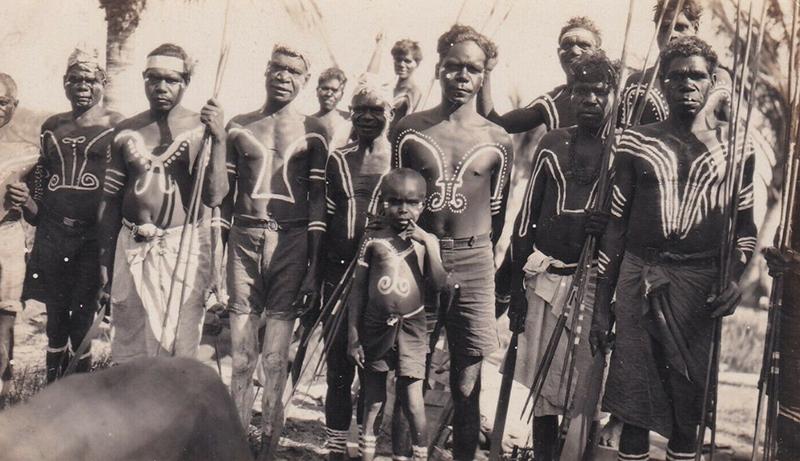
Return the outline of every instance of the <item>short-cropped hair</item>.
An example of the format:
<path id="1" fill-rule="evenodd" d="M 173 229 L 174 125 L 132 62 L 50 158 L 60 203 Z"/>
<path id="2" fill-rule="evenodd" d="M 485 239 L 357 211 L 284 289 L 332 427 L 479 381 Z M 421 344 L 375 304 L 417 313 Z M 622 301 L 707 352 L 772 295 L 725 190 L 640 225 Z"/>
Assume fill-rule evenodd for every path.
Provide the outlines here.
<path id="1" fill-rule="evenodd" d="M 446 32 L 439 37 L 437 45 L 437 52 L 441 58 L 445 56 L 449 49 L 455 45 L 462 42 L 473 41 L 477 46 L 481 48 L 488 60 L 496 57 L 498 53 L 496 44 L 484 35 L 478 32 L 470 26 L 455 24 Z"/>
<path id="2" fill-rule="evenodd" d="M 188 54 L 181 46 L 171 43 L 165 43 L 160 45 L 148 53 L 147 57 L 156 56 L 168 56 L 177 58 L 183 60 L 185 72 L 182 75 L 187 82 L 190 80 L 194 70 L 194 62 L 190 58 Z"/>
<path id="3" fill-rule="evenodd" d="M 683 58 L 695 56 L 699 56 L 704 58 L 708 65 L 709 74 L 713 74 L 717 67 L 718 63 L 718 58 L 711 46 L 704 41 L 694 36 L 685 36 L 670 41 L 660 53 L 660 76 L 663 78 L 668 70 L 671 61 L 676 58 Z"/>
<path id="4" fill-rule="evenodd" d="M 599 29 L 593 21 L 587 17 L 583 16 L 577 16 L 569 19 L 566 24 L 562 28 L 557 39 L 560 42 L 565 33 L 574 29 L 584 29 L 592 33 L 596 37 L 597 47 L 602 46 L 602 35 Z"/>
<path id="5" fill-rule="evenodd" d="M 703 9 L 699 2 L 696 0 L 685 0 L 682 6 L 682 11 L 695 28 L 698 28 Z M 666 11 L 664 15 L 665 19 L 675 16 L 675 11 L 677 8 L 679 0 L 657 0 L 657 1 L 653 8 L 653 22 L 658 23 L 662 11 L 666 6 Z"/>
<path id="6" fill-rule="evenodd" d="M 617 86 L 619 75 L 619 68 L 607 56 L 603 50 L 596 50 L 580 54 L 570 65 L 570 70 L 573 77 L 573 83 L 578 82 L 588 82 L 592 83 L 599 82 L 605 83 L 613 88 Z"/>
<path id="7" fill-rule="evenodd" d="M 337 67 L 332 67 L 326 69 L 321 72 L 318 78 L 318 86 L 325 82 L 329 80 L 337 80 L 341 83 L 342 90 L 347 81 L 346 75 L 342 70 Z"/>
<path id="8" fill-rule="evenodd" d="M 411 56 L 413 60 L 417 63 L 421 62 L 423 58 L 422 51 L 417 41 L 409 39 L 401 39 L 394 44 L 391 50 L 391 55 L 394 57 L 403 56 L 407 54 Z"/>

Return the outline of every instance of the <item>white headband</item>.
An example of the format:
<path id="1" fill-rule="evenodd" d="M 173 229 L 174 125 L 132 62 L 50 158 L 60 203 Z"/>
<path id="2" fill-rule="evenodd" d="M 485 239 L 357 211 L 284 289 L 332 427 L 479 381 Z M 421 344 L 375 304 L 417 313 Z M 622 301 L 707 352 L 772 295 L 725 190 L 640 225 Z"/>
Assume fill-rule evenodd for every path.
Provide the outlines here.
<path id="1" fill-rule="evenodd" d="M 574 36 L 578 36 L 582 34 L 577 30 L 581 30 L 591 33 L 594 38 L 595 45 L 597 45 L 598 40 L 595 33 L 583 27 L 574 27 L 565 32 L 560 38 L 559 41 L 563 40 L 564 38 Z"/>
<path id="2" fill-rule="evenodd" d="M 183 59 L 177 57 L 160 55 L 148 56 L 146 63 L 146 69 L 159 68 L 174 71 L 178 73 L 183 74 L 187 72 L 186 65 Z"/>

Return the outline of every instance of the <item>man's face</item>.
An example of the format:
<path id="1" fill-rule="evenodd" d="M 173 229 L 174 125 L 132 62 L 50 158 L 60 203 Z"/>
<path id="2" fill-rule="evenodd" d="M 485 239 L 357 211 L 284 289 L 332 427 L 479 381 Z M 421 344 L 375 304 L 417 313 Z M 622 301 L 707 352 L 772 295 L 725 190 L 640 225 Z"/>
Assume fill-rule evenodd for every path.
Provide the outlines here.
<path id="1" fill-rule="evenodd" d="M 308 70 L 303 60 L 299 57 L 288 56 L 281 53 L 274 53 L 267 67 L 266 75 L 266 87 L 268 100 L 277 102 L 286 103 L 291 102 L 305 85 L 308 78 Z"/>
<path id="2" fill-rule="evenodd" d="M 392 118 L 392 108 L 375 96 L 370 94 L 358 94 L 352 99 L 351 112 L 351 120 L 354 128 L 359 139 L 363 139 L 369 141 L 373 140 L 382 134 Z"/>
<path id="3" fill-rule="evenodd" d="M 320 83 L 316 90 L 320 108 L 323 112 L 328 112 L 336 108 L 343 96 L 343 86 L 340 80 L 336 79 L 329 79 Z"/>
<path id="4" fill-rule="evenodd" d="M 393 178 L 387 186 L 383 195 L 383 215 L 391 227 L 398 231 L 404 230 L 410 222 L 416 222 L 418 219 L 424 207 L 425 193 L 424 184 L 419 181 L 412 178 Z"/>
<path id="5" fill-rule="evenodd" d="M 579 126 L 593 129 L 597 129 L 601 127 L 605 118 L 611 110 L 611 100 L 613 99 L 610 86 L 604 82 L 589 82 L 577 81 L 572 85 L 571 96 L 571 106 L 575 112 L 577 123 Z"/>
<path id="6" fill-rule="evenodd" d="M 569 74 L 569 69 L 572 62 L 581 55 L 589 51 L 597 50 L 597 38 L 594 33 L 583 28 L 576 28 L 566 31 L 559 41 L 558 55 L 561 66 L 565 73 Z"/>
<path id="7" fill-rule="evenodd" d="M 14 112 L 18 104 L 17 100 L 10 89 L 0 80 L 0 127 L 2 127 L 9 123 L 13 117 Z"/>
<path id="8" fill-rule="evenodd" d="M 660 48 L 662 48 L 670 41 L 674 39 L 686 36 L 696 36 L 698 31 L 697 28 L 686 16 L 684 12 L 681 12 L 678 16 L 674 27 L 671 33 L 668 32 L 673 19 L 673 15 L 665 15 L 658 32 L 658 43 Z"/>
<path id="9" fill-rule="evenodd" d="M 150 105 L 151 109 L 158 111 L 169 111 L 179 104 L 184 94 L 187 83 L 181 74 L 173 70 L 158 68 L 147 68 L 143 74 L 145 85 L 145 92 Z"/>
<path id="10" fill-rule="evenodd" d="M 695 55 L 688 57 L 677 57 L 671 60 L 668 67 L 662 75 L 662 83 L 669 106 L 671 112 L 681 117 L 694 117 L 704 105 L 708 94 L 713 85 L 714 77 L 709 71 L 708 63 L 704 57 Z"/>
<path id="11" fill-rule="evenodd" d="M 464 41 L 456 44 L 450 48 L 437 65 L 438 74 L 444 99 L 452 104 L 464 104 L 470 101 L 482 86 L 487 56 L 479 46 L 473 41 Z"/>
<path id="12" fill-rule="evenodd" d="M 70 102 L 74 110 L 86 110 L 94 106 L 101 101 L 105 83 L 102 75 L 99 71 L 80 65 L 74 65 L 67 70 L 67 72 L 64 77 L 64 86 L 66 97 Z"/>
<path id="13" fill-rule="evenodd" d="M 415 61 L 410 53 L 405 53 L 393 56 L 395 74 L 401 79 L 406 79 L 411 76 L 418 66 L 418 63 Z"/>

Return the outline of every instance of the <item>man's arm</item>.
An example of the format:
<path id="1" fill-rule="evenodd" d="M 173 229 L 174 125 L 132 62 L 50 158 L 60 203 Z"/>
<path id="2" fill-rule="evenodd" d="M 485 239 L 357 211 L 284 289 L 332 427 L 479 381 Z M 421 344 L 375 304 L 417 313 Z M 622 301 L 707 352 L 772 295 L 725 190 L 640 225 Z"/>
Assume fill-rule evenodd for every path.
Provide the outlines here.
<path id="1" fill-rule="evenodd" d="M 624 150 L 631 148 L 625 142 L 626 136 L 622 135 L 614 156 L 611 207 L 611 216 L 606 231 L 598 245 L 598 274 L 596 290 L 595 305 L 590 336 L 590 342 L 594 351 L 599 348 L 605 350 L 607 346 L 607 336 L 611 326 L 611 302 L 617 282 L 619 271 L 625 248 L 625 241 L 631 204 L 634 197 L 636 180 L 633 157 Z"/>
<path id="2" fill-rule="evenodd" d="M 326 227 L 325 176 L 325 170 L 328 148 L 324 141 L 315 137 L 310 137 L 308 141 L 309 164 L 308 177 L 308 246 L 309 264 L 306 275 L 302 284 L 296 301 L 298 305 L 305 304 L 306 308 L 315 307 L 319 298 L 320 285 L 319 280 L 320 264 L 322 249 L 322 242 Z M 302 297 L 306 297 L 305 302 Z"/>
<path id="3" fill-rule="evenodd" d="M 126 168 L 122 154 L 122 147 L 115 139 L 111 144 L 108 162 L 103 183 L 103 191 L 98 209 L 99 245 L 100 288 L 102 293 L 108 294 L 113 274 L 113 268 L 117 237 L 122 226 L 121 221 L 122 215 L 121 210 L 123 193 L 128 180 Z"/>
<path id="4" fill-rule="evenodd" d="M 729 285 L 723 288 L 718 295 L 712 297 L 709 302 L 710 306 L 713 310 L 712 317 L 718 317 L 732 314 L 741 300 L 742 294 L 739 286 L 740 280 L 749 261 L 754 253 L 757 242 L 757 228 L 754 222 L 753 213 L 754 200 L 753 177 L 755 158 L 755 154 L 752 143 L 748 143 L 743 168 L 741 189 L 736 200 L 737 210 L 735 234 L 735 246 L 730 268 L 731 274 Z"/>
<path id="5" fill-rule="evenodd" d="M 425 250 L 425 257 L 424 264 L 425 272 L 424 277 L 436 291 L 440 291 L 445 288 L 447 273 L 443 266 L 440 254 L 440 248 L 438 239 L 435 235 L 424 230 L 412 221 L 405 231 L 408 236 L 415 241 L 422 244 Z"/>
<path id="6" fill-rule="evenodd" d="M 211 150 L 203 185 L 203 203 L 210 208 L 218 207 L 229 191 L 229 184 L 226 169 L 226 132 L 224 126 L 224 115 L 222 106 L 212 97 L 202 109 L 200 117 L 203 123 L 211 133 Z"/>
<path id="7" fill-rule="evenodd" d="M 524 284 L 524 273 L 523 269 L 533 248 L 536 235 L 536 225 L 538 221 L 545 189 L 547 185 L 547 155 L 540 148 L 535 155 L 530 177 L 526 187 L 521 209 L 516 218 L 512 230 L 511 241 L 508 254 L 503 264 L 506 274 L 505 283 L 497 285 L 497 293 L 510 300 L 510 316 L 515 318 L 526 313 L 527 307 Z M 513 323 L 521 326 L 523 321 Z"/>
<path id="8" fill-rule="evenodd" d="M 375 42 L 376 44 L 374 50 L 367 67 L 366 72 L 375 74 L 379 73 L 381 65 L 381 57 L 383 53 L 384 36 L 382 31 L 376 35 Z"/>
<path id="9" fill-rule="evenodd" d="M 504 135 L 505 139 L 499 144 L 501 155 L 492 174 L 491 181 L 491 187 L 492 195 L 490 199 L 490 209 L 492 220 L 492 242 L 493 246 L 497 244 L 503 229 L 507 208 L 508 197 L 510 188 L 510 175 L 513 164 L 514 153 L 513 150 L 513 143 L 508 135 Z"/>
<path id="10" fill-rule="evenodd" d="M 368 289 L 369 267 L 371 259 L 371 247 L 368 240 L 365 241 L 360 249 L 354 272 L 351 290 L 348 300 L 348 353 L 351 359 L 360 367 L 364 367 L 364 353 L 360 343 L 358 327 L 363 312 L 367 302 L 368 294 Z"/>
<path id="11" fill-rule="evenodd" d="M 536 99 L 528 105 L 522 108 L 516 109 L 501 115 L 496 112 L 491 94 L 491 72 L 487 72 L 481 89 L 478 94 L 477 106 L 480 114 L 489 120 L 505 129 L 507 133 L 511 134 L 522 133 L 529 131 L 547 122 L 546 112 L 544 108 L 545 101 L 543 96 Z M 552 130 L 555 127 L 547 127 Z"/>
<path id="12" fill-rule="evenodd" d="M 325 169 L 325 202 L 326 212 L 325 216 L 326 228 L 330 225 L 333 217 L 336 213 L 337 209 L 336 191 L 338 191 L 340 182 L 339 178 L 341 177 L 340 172 L 339 161 L 341 161 L 336 152 L 332 152 L 328 157 Z"/>

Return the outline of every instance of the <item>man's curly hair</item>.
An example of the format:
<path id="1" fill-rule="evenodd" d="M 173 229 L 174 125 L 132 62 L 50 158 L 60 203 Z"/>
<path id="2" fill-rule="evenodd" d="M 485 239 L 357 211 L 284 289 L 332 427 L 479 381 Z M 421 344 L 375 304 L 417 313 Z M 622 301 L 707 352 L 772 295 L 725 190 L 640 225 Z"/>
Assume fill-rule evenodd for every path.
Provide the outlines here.
<path id="1" fill-rule="evenodd" d="M 699 2 L 696 0 L 685 0 L 682 6 L 682 11 L 694 27 L 698 28 L 703 9 Z M 673 17 L 677 8 L 679 0 L 657 0 L 657 1 L 653 8 L 653 22 L 657 24 L 662 11 L 662 9 L 666 7 L 666 11 L 664 17 L 666 19 Z"/>
<path id="2" fill-rule="evenodd" d="M 596 50 L 580 54 L 570 65 L 570 71 L 574 77 L 573 84 L 577 82 L 588 82 L 592 83 L 599 82 L 606 83 L 609 87 L 614 88 L 617 86 L 619 75 L 619 64 L 612 62 L 602 50 Z"/>
<path id="3" fill-rule="evenodd" d="M 574 29 L 584 29 L 592 33 L 596 38 L 596 46 L 599 48 L 602 44 L 602 35 L 599 29 L 593 21 L 587 17 L 583 16 L 577 16 L 569 19 L 566 24 L 562 27 L 557 40 L 560 42 L 565 33 Z"/>
<path id="4" fill-rule="evenodd" d="M 685 36 L 670 41 L 661 52 L 659 57 L 660 65 L 659 73 L 662 79 L 665 76 L 672 60 L 676 58 L 683 58 L 695 56 L 703 57 L 707 62 L 709 74 L 713 74 L 717 67 L 718 63 L 718 57 L 709 44 L 699 38 L 692 36 Z"/>
<path id="5" fill-rule="evenodd" d="M 423 57 L 421 49 L 418 42 L 410 39 L 404 39 L 396 41 L 391 50 L 391 55 L 394 57 L 403 56 L 407 54 L 411 55 L 412 59 L 418 64 L 422 61 Z"/>
<path id="6" fill-rule="evenodd" d="M 326 69 L 321 72 L 318 78 L 318 85 L 330 80 L 339 80 L 342 90 L 347 82 L 347 77 L 343 71 L 337 67 L 331 67 Z"/>
<path id="7" fill-rule="evenodd" d="M 437 45 L 437 52 L 441 58 L 444 57 L 451 47 L 459 43 L 470 41 L 475 42 L 478 47 L 480 47 L 486 56 L 487 61 L 491 59 L 496 58 L 498 53 L 496 44 L 484 35 L 478 32 L 470 26 L 455 24 L 446 32 L 439 37 Z"/>

